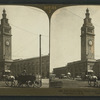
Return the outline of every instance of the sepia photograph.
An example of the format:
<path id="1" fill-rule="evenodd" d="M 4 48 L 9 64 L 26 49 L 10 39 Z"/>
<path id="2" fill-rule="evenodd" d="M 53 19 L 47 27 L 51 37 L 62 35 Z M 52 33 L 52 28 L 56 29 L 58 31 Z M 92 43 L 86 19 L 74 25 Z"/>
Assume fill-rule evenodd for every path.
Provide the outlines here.
<path id="1" fill-rule="evenodd" d="M 49 88 L 49 22 L 47 14 L 42 10 L 38 8 L 29 6 L 21 6 L 15 5 L 17 6 L 11 5 L 0 5 L 0 50 L 0 87 L 2 88 L 6 88 L 8 89 L 14 87 L 22 88 L 26 87 L 39 88 Z"/>
<path id="2" fill-rule="evenodd" d="M 50 36 L 51 34 L 50 41 L 50 87 L 57 88 L 82 88 L 87 89 L 96 88 L 100 88 L 100 22 L 100 10 L 99 12 L 100 6 L 90 5 L 78 5 L 76 6 L 72 6 L 64 7 L 59 9 L 54 12 L 51 18 L 51 31 Z"/>
<path id="3" fill-rule="evenodd" d="M 34 4 L 30 5 L 0 5 L 0 96 L 100 96 L 100 51 L 100 44 L 99 40 L 100 36 L 100 10 L 99 12 L 100 6 L 98 5 L 79 5 L 57 4 Z"/>

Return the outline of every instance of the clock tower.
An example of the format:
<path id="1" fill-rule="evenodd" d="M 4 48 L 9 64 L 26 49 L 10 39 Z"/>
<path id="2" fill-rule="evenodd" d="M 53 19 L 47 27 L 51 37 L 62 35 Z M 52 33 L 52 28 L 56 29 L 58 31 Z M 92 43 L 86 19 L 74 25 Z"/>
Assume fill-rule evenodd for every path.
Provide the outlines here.
<path id="1" fill-rule="evenodd" d="M 11 32 L 11 27 L 8 22 L 8 19 L 6 17 L 6 12 L 4 8 L 1 21 L 0 30 L 0 68 L 1 70 L 0 71 L 4 71 L 9 69 L 10 65 L 11 57 L 11 35 L 12 37 Z"/>
<path id="2" fill-rule="evenodd" d="M 85 13 L 86 16 L 84 20 L 84 23 L 82 27 L 81 28 L 81 61 L 85 62 L 86 64 L 86 66 L 84 66 L 86 70 L 86 72 L 89 72 L 89 70 L 93 71 L 93 67 L 96 60 L 95 61 L 94 54 L 94 38 L 95 36 L 94 31 L 94 27 L 92 23 L 91 22 L 90 14 L 88 9 L 86 9 L 86 15 Z"/>
<path id="3" fill-rule="evenodd" d="M 93 61 L 94 57 L 94 35 L 95 37 L 94 31 L 94 27 L 91 22 L 91 18 L 89 16 L 90 14 L 88 8 L 86 11 L 86 18 L 84 19 L 84 23 L 81 29 L 81 60 L 84 61 L 82 60 L 92 59 Z"/>

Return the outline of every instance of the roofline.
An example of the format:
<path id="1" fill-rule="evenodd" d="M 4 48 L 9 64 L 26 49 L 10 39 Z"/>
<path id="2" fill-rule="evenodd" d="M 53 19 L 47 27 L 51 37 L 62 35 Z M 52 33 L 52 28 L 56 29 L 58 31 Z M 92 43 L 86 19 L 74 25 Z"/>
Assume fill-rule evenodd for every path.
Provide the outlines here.
<path id="1" fill-rule="evenodd" d="M 20 59 L 16 59 L 12 61 L 15 62 L 24 61 L 27 60 L 38 59 L 40 57 L 35 57 L 33 58 L 32 56 L 32 58 Z M 40 56 L 43 58 L 44 57 L 49 57 L 49 55 Z"/>
<path id="2" fill-rule="evenodd" d="M 66 66 L 62 67 L 53 68 L 53 71 L 55 69 L 66 68 Z"/>

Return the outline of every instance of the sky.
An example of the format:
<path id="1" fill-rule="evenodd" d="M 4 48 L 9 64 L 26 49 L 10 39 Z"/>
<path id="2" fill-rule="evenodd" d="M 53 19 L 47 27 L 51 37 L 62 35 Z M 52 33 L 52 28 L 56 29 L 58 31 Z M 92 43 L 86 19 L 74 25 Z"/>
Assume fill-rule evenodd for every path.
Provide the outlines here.
<path id="1" fill-rule="evenodd" d="M 90 17 L 92 18 L 92 22 L 95 28 L 94 33 L 95 31 L 95 59 L 100 59 L 100 41 L 99 43 L 100 37 L 100 6 L 86 5 L 84 6 L 74 6 L 64 7 L 59 9 L 54 12 L 51 18 L 50 38 L 50 72 L 54 69 L 52 68 L 61 67 L 62 67 L 68 64 L 67 63 L 79 60 L 81 59 L 81 46 L 80 42 L 81 28 L 83 24 L 83 20 L 85 17 L 86 9 L 88 8 L 90 12 Z M 0 5 L 0 20 L 2 17 L 2 13 L 3 9 L 5 9 L 7 14 L 7 18 L 9 19 L 9 23 L 12 29 L 11 31 L 12 35 L 12 59 L 23 59 L 35 57 L 39 56 L 39 34 L 43 35 L 42 36 L 41 38 L 42 44 L 42 55 L 48 55 L 49 53 L 49 20 L 47 14 L 42 10 L 38 8 L 29 6 L 7 5 Z"/>
<path id="2" fill-rule="evenodd" d="M 86 5 L 82 6 L 74 6 L 64 7 L 57 10 L 53 13 L 51 20 L 51 29 L 50 46 L 50 70 L 52 73 L 53 69 L 53 68 L 62 67 L 66 65 L 70 62 L 81 60 L 81 37 L 80 39 L 81 32 L 81 28 L 83 24 L 83 20 L 85 17 L 86 10 L 88 7 L 90 14 L 90 18 L 92 18 L 92 22 L 95 28 L 94 30 L 95 34 L 95 59 L 100 59 L 100 6 Z"/>
<path id="3" fill-rule="evenodd" d="M 42 10 L 38 8 L 29 6 L 25 6 L 11 5 L 7 6 L 9 5 L 0 5 L 0 20 L 2 17 L 2 12 L 4 8 L 6 10 L 7 18 L 9 19 L 9 23 L 12 29 L 11 28 L 12 40 L 12 59 L 24 59 L 28 58 L 37 57 L 39 56 L 39 36 L 40 34 L 42 35 L 41 38 L 42 45 L 41 43 L 42 52 L 41 50 L 42 55 L 48 55 L 49 51 L 49 20 L 47 14 Z"/>

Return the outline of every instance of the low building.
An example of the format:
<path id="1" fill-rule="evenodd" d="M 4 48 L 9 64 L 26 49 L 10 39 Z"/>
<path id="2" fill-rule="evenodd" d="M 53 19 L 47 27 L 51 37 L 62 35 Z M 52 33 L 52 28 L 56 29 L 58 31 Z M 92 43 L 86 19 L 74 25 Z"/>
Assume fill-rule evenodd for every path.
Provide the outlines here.
<path id="1" fill-rule="evenodd" d="M 49 56 L 47 55 L 48 56 L 43 56 L 41 57 L 42 61 L 41 68 L 40 67 L 39 61 L 39 57 L 26 59 L 21 59 L 13 60 L 13 61 L 10 67 L 11 73 L 11 74 L 15 76 L 19 75 L 24 71 L 22 70 L 26 69 L 26 73 L 29 74 L 34 74 L 35 75 L 40 74 L 40 76 L 42 72 L 42 77 L 44 78 L 48 78 L 49 76 Z"/>
<path id="2" fill-rule="evenodd" d="M 62 73 L 63 74 L 67 75 L 67 70 L 66 72 L 67 68 L 65 67 L 61 67 L 59 68 L 55 68 L 54 67 L 53 72 L 56 76 L 54 77 L 60 77 Z"/>
<path id="3" fill-rule="evenodd" d="M 99 61 L 98 59 L 94 65 L 94 69 L 93 67 L 94 73 L 94 74 L 100 78 L 100 58 Z"/>

